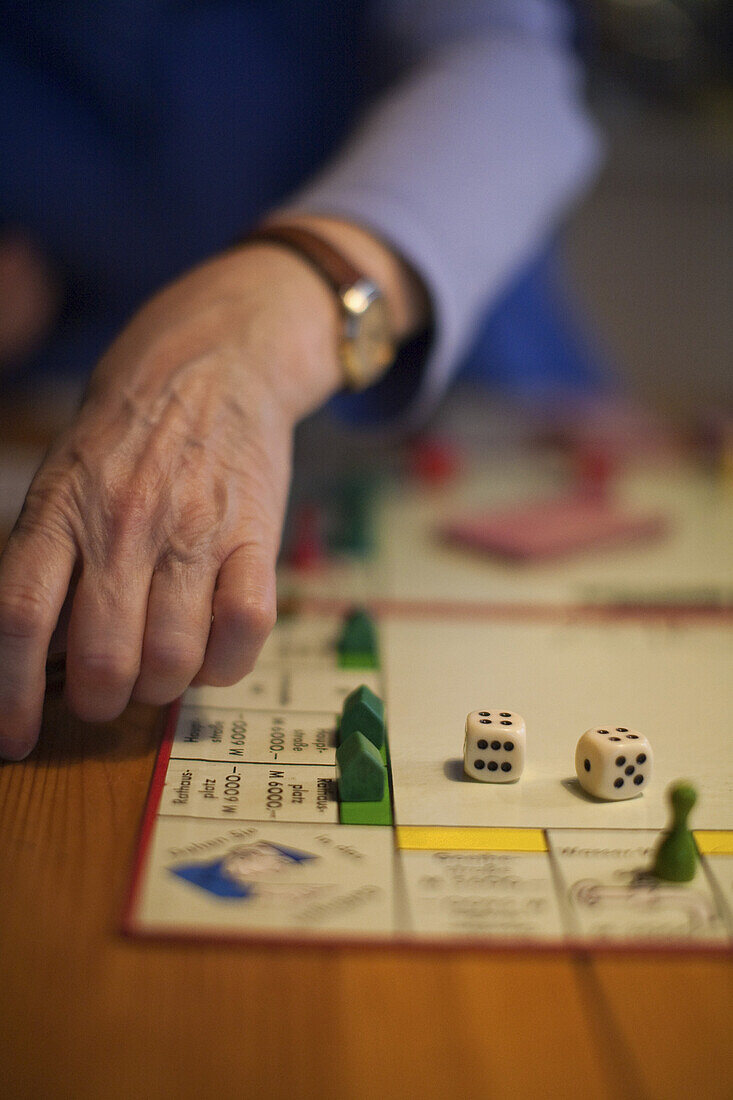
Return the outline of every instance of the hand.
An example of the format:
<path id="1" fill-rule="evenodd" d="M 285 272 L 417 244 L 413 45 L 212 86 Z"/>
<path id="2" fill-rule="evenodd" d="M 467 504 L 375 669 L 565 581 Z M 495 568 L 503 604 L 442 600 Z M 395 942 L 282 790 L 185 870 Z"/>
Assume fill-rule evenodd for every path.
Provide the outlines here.
<path id="1" fill-rule="evenodd" d="M 67 699 L 72 710 L 84 720 L 109 720 L 121 713 L 130 698 L 161 705 L 174 699 L 193 681 L 218 685 L 234 683 L 250 669 L 275 619 L 275 565 L 289 482 L 291 440 L 293 424 L 339 385 L 339 372 L 335 357 L 337 314 L 334 298 L 321 279 L 297 258 L 265 244 L 228 253 L 193 271 L 153 299 L 130 323 L 97 367 L 78 418 L 50 453 L 33 481 L 22 513 L 0 561 L 0 754 L 19 760 L 34 747 L 40 725 L 48 645 L 69 588 L 72 602 L 67 641 Z"/>
<path id="2" fill-rule="evenodd" d="M 131 698 L 159 705 L 172 701 L 191 683 L 234 684 L 250 669 L 275 619 L 275 566 L 289 482 L 293 426 L 341 385 L 341 372 L 336 355 L 339 321 L 334 293 L 307 262 L 279 246 L 261 243 L 227 253 L 194 270 L 160 293 L 137 314 L 98 365 L 77 420 L 50 453 L 34 479 L 23 510 L 0 561 L 0 755 L 19 760 L 34 748 L 40 726 L 48 646 L 63 606 L 71 606 L 67 637 L 67 700 L 82 720 L 112 720 Z M 425 289 L 414 271 L 385 244 L 358 226 L 323 217 L 289 216 L 327 237 L 383 289 L 398 340 L 425 324 L 429 308 Z"/>

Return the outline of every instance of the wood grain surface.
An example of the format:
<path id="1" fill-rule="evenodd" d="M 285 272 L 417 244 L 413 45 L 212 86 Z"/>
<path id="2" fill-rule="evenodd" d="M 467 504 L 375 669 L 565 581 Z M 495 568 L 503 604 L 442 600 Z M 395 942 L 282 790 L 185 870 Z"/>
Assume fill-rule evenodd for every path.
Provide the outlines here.
<path id="1" fill-rule="evenodd" d="M 450 1097 L 631 1097 L 730 1098 L 733 1093 L 731 1040 L 732 970 L 726 957 L 504 953 L 499 952 L 168 944 L 125 938 L 118 927 L 161 725 L 157 712 L 138 706 L 107 727 L 85 726 L 68 715 L 59 698 L 48 699 L 39 749 L 24 763 L 0 765 L 0 1097 L 114 1100 L 118 1098 L 258 1097 L 285 1098 Z"/>

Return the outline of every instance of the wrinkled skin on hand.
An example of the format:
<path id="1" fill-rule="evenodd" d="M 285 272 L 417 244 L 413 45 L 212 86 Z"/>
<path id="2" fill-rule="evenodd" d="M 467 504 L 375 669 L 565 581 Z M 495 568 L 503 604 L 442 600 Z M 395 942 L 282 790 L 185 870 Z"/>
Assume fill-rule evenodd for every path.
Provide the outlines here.
<path id="1" fill-rule="evenodd" d="M 78 418 L 50 452 L 34 480 L 21 515 L 0 562 L 0 754 L 18 759 L 32 750 L 40 723 L 48 645 L 65 601 L 70 605 L 67 639 L 67 699 L 73 711 L 84 720 L 111 720 L 133 699 L 162 705 L 174 699 L 192 682 L 220 685 L 234 683 L 249 671 L 275 619 L 275 565 L 289 482 L 292 428 L 299 417 L 320 403 L 339 382 L 335 355 L 335 307 L 328 289 L 298 259 L 265 245 L 227 254 L 192 272 L 157 296 L 133 319 L 97 367 Z"/>

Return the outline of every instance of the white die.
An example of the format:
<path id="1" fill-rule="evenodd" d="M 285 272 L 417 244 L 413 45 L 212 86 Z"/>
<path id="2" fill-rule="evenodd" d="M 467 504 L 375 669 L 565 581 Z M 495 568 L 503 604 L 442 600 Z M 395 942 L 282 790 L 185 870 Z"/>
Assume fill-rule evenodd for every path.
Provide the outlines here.
<path id="1" fill-rule="evenodd" d="M 526 749 L 526 729 L 524 719 L 519 715 L 504 710 L 470 712 L 466 718 L 464 749 L 464 770 L 467 775 L 483 782 L 511 782 L 519 779 L 524 768 Z"/>
<path id="2" fill-rule="evenodd" d="M 631 798 L 643 793 L 650 781 L 653 762 L 653 753 L 648 739 L 635 730 L 624 727 L 603 726 L 589 729 L 581 737 L 576 747 L 575 764 L 578 781 L 585 791 L 599 798 L 609 800 L 621 800 Z"/>

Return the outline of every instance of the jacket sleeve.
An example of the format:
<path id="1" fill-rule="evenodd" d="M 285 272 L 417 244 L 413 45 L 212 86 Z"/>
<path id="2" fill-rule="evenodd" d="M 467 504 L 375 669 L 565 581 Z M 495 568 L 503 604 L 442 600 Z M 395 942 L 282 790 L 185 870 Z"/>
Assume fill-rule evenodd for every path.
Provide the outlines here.
<path id="1" fill-rule="evenodd" d="M 372 15 L 382 49 L 401 59 L 394 79 L 377 99 L 347 143 L 321 174 L 289 201 L 285 209 L 342 217 L 372 230 L 410 262 L 425 282 L 432 302 L 433 324 L 427 353 L 393 369 L 415 371 L 406 417 L 417 423 L 429 413 L 451 379 L 482 315 L 541 243 L 592 176 L 600 160 L 601 142 L 582 102 L 582 73 L 569 43 L 570 24 L 564 5 L 546 0 L 401 0 L 375 6 Z"/>

